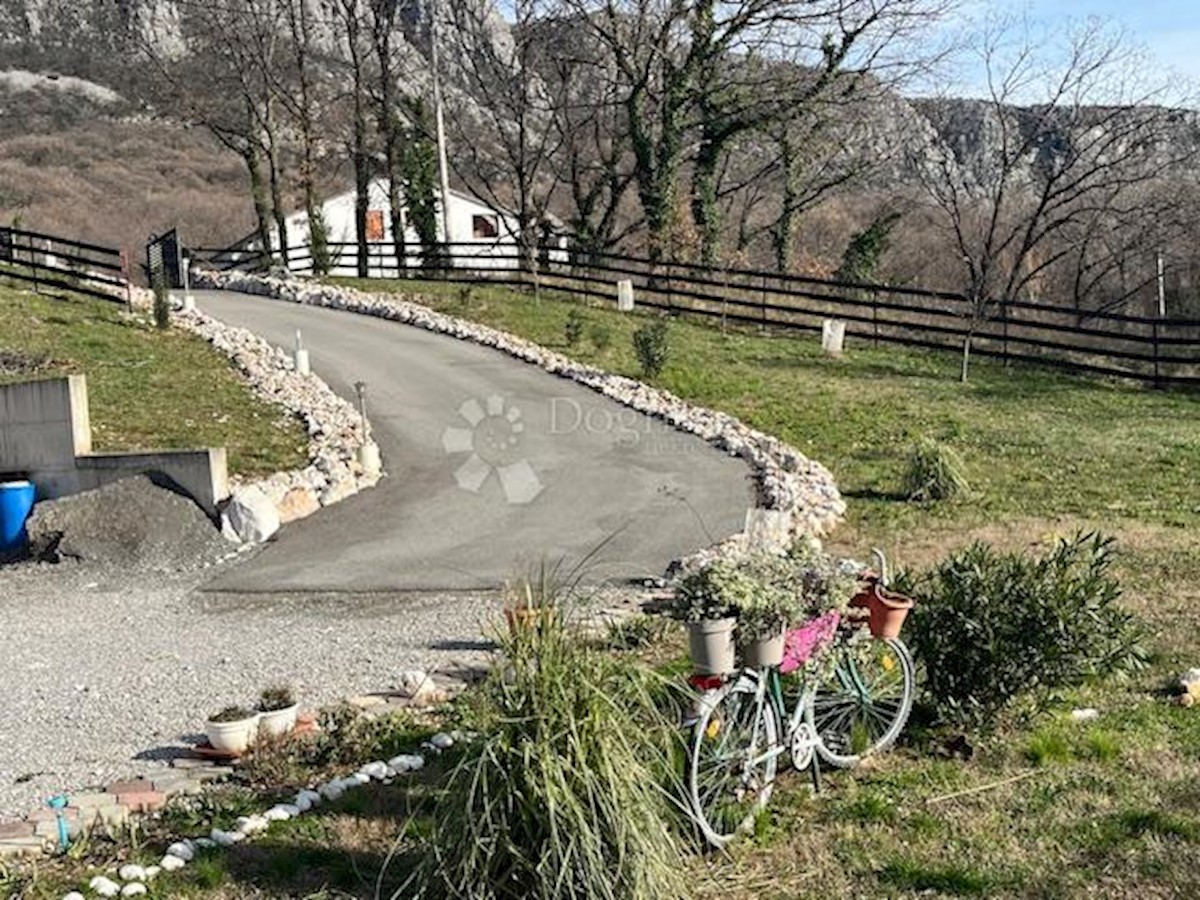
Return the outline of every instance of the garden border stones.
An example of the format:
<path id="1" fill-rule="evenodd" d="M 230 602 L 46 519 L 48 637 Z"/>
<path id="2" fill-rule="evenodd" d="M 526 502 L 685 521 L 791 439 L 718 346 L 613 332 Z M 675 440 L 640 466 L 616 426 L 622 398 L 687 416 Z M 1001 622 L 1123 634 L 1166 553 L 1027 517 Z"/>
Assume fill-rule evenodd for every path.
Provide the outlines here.
<path id="1" fill-rule="evenodd" d="M 250 506 L 260 493 L 275 507 L 281 524 L 305 517 L 377 483 L 382 473 L 364 471 L 359 455 L 364 438 L 360 414 L 351 403 L 338 396 L 323 380 L 312 374 L 300 375 L 290 355 L 248 330 L 229 325 L 196 309 L 174 310 L 172 323 L 198 336 L 229 358 L 257 397 L 282 408 L 299 418 L 307 431 L 309 464 L 301 469 L 278 472 L 264 478 L 249 481 L 233 476 L 234 497 L 244 496 Z M 152 303 L 153 292 L 136 288 L 135 304 L 142 307 Z M 234 536 L 227 527 L 226 537 Z"/>
<path id="2" fill-rule="evenodd" d="M 747 426 L 733 416 L 687 403 L 673 393 L 578 362 L 511 334 L 434 311 L 418 302 L 300 279 L 198 269 L 193 272 L 195 286 L 236 291 L 285 301 L 348 311 L 404 323 L 486 346 L 592 389 L 624 405 L 661 420 L 680 431 L 696 435 L 718 449 L 745 460 L 754 472 L 759 508 L 748 516 L 746 530 L 715 546 L 672 564 L 671 570 L 687 568 L 721 554 L 743 548 L 749 540 L 793 538 L 802 534 L 823 538 L 842 520 L 846 506 L 828 469 L 782 441 Z"/>

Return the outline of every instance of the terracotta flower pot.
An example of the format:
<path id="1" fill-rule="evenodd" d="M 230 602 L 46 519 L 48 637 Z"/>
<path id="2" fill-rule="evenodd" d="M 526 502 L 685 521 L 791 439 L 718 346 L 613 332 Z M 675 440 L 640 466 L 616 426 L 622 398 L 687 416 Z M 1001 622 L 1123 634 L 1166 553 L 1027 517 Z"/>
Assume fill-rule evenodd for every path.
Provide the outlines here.
<path id="1" fill-rule="evenodd" d="M 705 675 L 720 675 L 732 672 L 736 669 L 736 647 L 734 637 L 736 619 L 731 617 L 722 619 L 706 619 L 689 625 L 689 647 L 694 673 Z"/>
<path id="2" fill-rule="evenodd" d="M 555 611 L 553 607 L 506 607 L 503 612 L 508 626 L 511 631 L 520 628 L 531 628 L 543 621 L 554 621 Z"/>
<path id="3" fill-rule="evenodd" d="M 904 620 L 914 605 L 914 601 L 906 596 L 892 592 L 875 583 L 867 598 L 867 607 L 869 611 L 869 627 L 873 636 L 878 639 L 895 638 L 899 636 Z"/>
<path id="4" fill-rule="evenodd" d="M 741 647 L 744 666 L 752 668 L 772 667 L 781 665 L 784 654 L 786 635 L 785 629 L 781 627 L 778 634 L 767 638 L 761 638 L 744 642 Z"/>

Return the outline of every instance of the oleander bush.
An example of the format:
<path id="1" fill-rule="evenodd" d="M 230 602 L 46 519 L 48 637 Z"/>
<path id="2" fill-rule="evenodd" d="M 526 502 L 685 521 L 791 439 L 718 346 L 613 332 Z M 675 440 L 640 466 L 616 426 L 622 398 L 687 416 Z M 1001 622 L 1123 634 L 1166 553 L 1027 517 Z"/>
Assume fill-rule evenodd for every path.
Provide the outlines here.
<path id="1" fill-rule="evenodd" d="M 905 634 L 924 673 L 923 698 L 941 721 L 982 728 L 991 725 L 1014 698 L 1023 697 L 1042 703 L 1053 691 L 1102 677 L 1128 675 L 1147 665 L 1143 631 L 1135 617 L 1120 605 L 1121 587 L 1112 572 L 1113 540 L 1097 533 L 1080 533 L 1039 555 L 1026 552 L 1001 552 L 980 541 L 954 554 L 926 573 L 901 575 L 899 587 L 918 601 Z"/>

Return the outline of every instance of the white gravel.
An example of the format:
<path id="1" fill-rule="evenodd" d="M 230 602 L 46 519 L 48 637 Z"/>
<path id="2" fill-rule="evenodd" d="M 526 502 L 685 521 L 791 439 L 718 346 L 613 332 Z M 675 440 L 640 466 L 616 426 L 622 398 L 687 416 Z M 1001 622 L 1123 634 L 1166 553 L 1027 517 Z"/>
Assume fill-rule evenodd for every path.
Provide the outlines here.
<path id="1" fill-rule="evenodd" d="M 498 613 L 498 600 L 481 595 L 376 595 L 236 597 L 200 594 L 194 589 L 215 570 L 168 575 L 66 564 L 0 567 L 0 819 L 20 817 L 60 790 L 79 790 L 135 775 L 152 774 L 188 736 L 200 733 L 205 714 L 231 703 L 252 703 L 261 687 L 282 681 L 293 684 L 309 707 L 366 692 L 391 689 L 403 669 L 420 668 L 433 672 L 478 660 L 480 627 Z"/>

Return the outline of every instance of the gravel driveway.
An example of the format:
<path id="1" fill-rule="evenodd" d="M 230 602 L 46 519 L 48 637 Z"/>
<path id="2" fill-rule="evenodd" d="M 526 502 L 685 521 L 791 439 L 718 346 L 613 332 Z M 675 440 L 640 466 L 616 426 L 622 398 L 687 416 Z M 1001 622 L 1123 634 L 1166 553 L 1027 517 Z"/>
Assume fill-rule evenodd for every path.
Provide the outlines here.
<path id="1" fill-rule="evenodd" d="M 478 658 L 481 625 L 499 609 L 496 597 L 478 594 L 344 595 L 279 595 L 245 597 L 196 593 L 196 588 L 221 570 L 218 566 L 176 574 L 118 571 L 82 564 L 0 567 L 0 820 L 26 813 L 53 792 L 85 788 L 153 770 L 185 736 L 202 730 L 203 714 L 229 704 L 251 702 L 268 683 L 291 682 L 308 707 L 394 686 L 397 673 L 406 668 L 443 669 Z"/>

